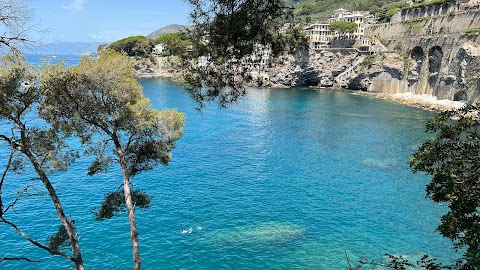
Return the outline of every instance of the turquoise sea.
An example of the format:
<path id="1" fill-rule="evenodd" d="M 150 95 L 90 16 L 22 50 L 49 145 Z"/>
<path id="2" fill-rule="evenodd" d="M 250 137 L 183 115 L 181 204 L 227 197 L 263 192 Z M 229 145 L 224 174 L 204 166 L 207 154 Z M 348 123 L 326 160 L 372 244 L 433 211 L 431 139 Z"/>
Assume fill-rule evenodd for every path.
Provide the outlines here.
<path id="1" fill-rule="evenodd" d="M 144 269 L 347 269 L 346 252 L 352 262 L 363 256 L 381 261 L 385 253 L 415 256 L 426 253 L 446 262 L 456 257 L 450 242 L 434 231 L 445 208 L 425 198 L 425 186 L 429 180 L 426 176 L 412 174 L 407 162 L 412 153 L 431 135 L 424 133 L 424 124 L 434 113 L 348 92 L 301 89 L 248 89 L 248 96 L 226 110 L 210 104 L 201 114 L 195 110 L 195 105 L 176 83 L 161 79 L 140 79 L 145 94 L 156 108 L 176 108 L 187 115 L 184 137 L 178 142 L 170 165 L 136 176 L 134 186 L 149 192 L 154 198 L 150 210 L 136 211 Z M 132 269 L 132 263 L 128 221 L 125 214 L 103 222 L 95 222 L 91 212 L 101 201 L 105 193 L 117 189 L 121 182 L 120 169 L 116 167 L 106 174 L 88 178 L 86 171 L 90 158 L 83 157 L 66 171 L 51 176 L 66 211 L 76 222 L 86 269 Z M 43 259 L 41 263 L 6 262 L 0 264 L 0 269 L 69 269 L 70 261 L 53 256 L 28 244 L 9 227 L 0 223 L 0 256 L 27 256 L 33 259 Z M 56 231 L 59 222 L 48 197 L 36 196 L 21 200 L 9 218 L 19 223 L 20 227 L 41 242 Z M 44 192 L 28 172 L 23 175 L 10 175 L 4 187 L 11 199 L 25 184 L 36 185 L 38 194 Z M 0 164 L 5 164 L 6 154 L 3 145 L 0 151 Z M 77 140 L 72 140 L 71 145 L 78 148 Z"/>

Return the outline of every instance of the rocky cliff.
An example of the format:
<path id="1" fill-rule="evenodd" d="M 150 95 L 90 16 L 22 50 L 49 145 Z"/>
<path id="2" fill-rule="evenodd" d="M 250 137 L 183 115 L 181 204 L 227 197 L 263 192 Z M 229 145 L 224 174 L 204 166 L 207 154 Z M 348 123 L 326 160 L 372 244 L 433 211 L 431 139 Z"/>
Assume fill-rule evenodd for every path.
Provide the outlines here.
<path id="1" fill-rule="evenodd" d="M 172 78 L 180 80 L 182 79 L 178 78 L 181 76 L 180 72 L 175 69 L 177 58 L 174 56 L 163 57 L 155 56 L 149 57 L 151 58 L 133 57 L 130 58 L 133 63 L 135 71 L 135 76 L 141 78 L 150 78 L 155 77 Z"/>
<path id="2" fill-rule="evenodd" d="M 403 62 L 399 54 L 391 53 L 375 56 L 376 55 L 369 56 L 360 54 L 354 50 L 349 51 L 324 51 L 320 52 L 310 51 L 302 51 L 298 52 L 294 55 L 285 55 L 272 62 L 271 65 L 263 68 L 253 65 L 249 68 L 253 79 L 253 85 L 257 86 L 278 87 L 341 87 L 356 90 L 367 90 L 375 78 L 390 78 L 401 79 L 403 67 Z"/>
<path id="3" fill-rule="evenodd" d="M 284 55 L 275 59 L 262 59 L 248 63 L 247 68 L 252 78 L 252 86 L 281 87 L 340 87 L 386 94 L 411 93 L 418 95 L 427 95 L 441 99 L 475 102 L 480 102 L 480 11 L 476 8 L 453 4 L 438 5 L 406 10 L 396 15 L 392 23 L 372 25 L 366 28 L 366 35 L 386 46 L 388 51 L 374 55 L 364 55 L 353 49 L 314 51 L 300 51 L 292 55 Z M 137 63 L 136 68 L 140 76 L 171 76 L 173 71 L 168 58 L 157 58 L 154 64 Z"/>
<path id="4" fill-rule="evenodd" d="M 297 52 L 293 55 L 284 55 L 275 59 L 271 59 L 267 64 L 258 62 L 250 62 L 247 66 L 251 79 L 251 86 L 266 87 L 288 87 L 347 88 L 353 90 L 361 90 L 366 91 L 375 79 L 379 78 L 388 79 L 401 79 L 404 66 L 403 58 L 395 53 L 387 53 L 380 55 L 373 55 L 369 56 L 361 54 L 354 50 L 340 51 L 323 51 L 319 52 L 304 50 Z M 137 77 L 176 77 L 180 76 L 174 67 L 175 61 L 174 57 L 156 57 L 151 59 L 139 58 L 132 58 L 136 72 Z"/>

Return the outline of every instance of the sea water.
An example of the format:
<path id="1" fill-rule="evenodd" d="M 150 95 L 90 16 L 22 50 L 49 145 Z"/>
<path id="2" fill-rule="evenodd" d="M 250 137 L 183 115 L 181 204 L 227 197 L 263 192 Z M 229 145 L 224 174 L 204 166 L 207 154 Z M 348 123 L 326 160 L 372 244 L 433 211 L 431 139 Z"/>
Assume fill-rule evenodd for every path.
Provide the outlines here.
<path id="1" fill-rule="evenodd" d="M 426 122 L 434 113 L 348 92 L 301 89 L 248 89 L 246 97 L 224 110 L 212 104 L 200 113 L 179 84 L 163 79 L 140 79 L 145 94 L 156 109 L 175 108 L 186 113 L 185 133 L 177 143 L 170 164 L 136 176 L 133 181 L 135 188 L 144 190 L 154 197 L 149 210 L 136 210 L 143 269 L 347 269 L 346 254 L 352 263 L 363 256 L 381 262 L 384 254 L 402 254 L 414 257 L 425 253 L 448 262 L 456 256 L 449 241 L 435 231 L 446 208 L 425 198 L 425 186 L 429 180 L 426 176 L 413 174 L 407 163 L 412 154 L 430 135 L 424 133 Z M 125 214 L 100 222 L 94 220 L 92 210 L 100 204 L 105 193 L 116 190 L 123 181 L 117 165 L 107 173 L 89 177 L 86 169 L 91 159 L 83 157 L 65 172 L 50 176 L 68 215 L 75 220 L 86 269 L 132 269 L 132 260 L 128 220 Z M 0 256 L 17 256 L 41 259 L 40 263 L 8 262 L 0 264 L 0 269 L 68 269 L 73 264 L 62 257 L 54 257 L 26 242 L 5 224 L 0 224 Z M 47 236 L 53 234 L 60 225 L 49 197 L 36 196 L 19 201 L 16 213 L 8 216 L 33 238 L 44 243 Z M 35 174 L 9 175 L 3 188 L 12 199 L 15 191 L 30 183 Z M 3 149 L 0 158 L 3 166 L 7 154 Z M 36 184 L 38 193 L 45 193 L 41 185 Z M 72 140 L 71 145 L 79 150 L 77 140 Z"/>

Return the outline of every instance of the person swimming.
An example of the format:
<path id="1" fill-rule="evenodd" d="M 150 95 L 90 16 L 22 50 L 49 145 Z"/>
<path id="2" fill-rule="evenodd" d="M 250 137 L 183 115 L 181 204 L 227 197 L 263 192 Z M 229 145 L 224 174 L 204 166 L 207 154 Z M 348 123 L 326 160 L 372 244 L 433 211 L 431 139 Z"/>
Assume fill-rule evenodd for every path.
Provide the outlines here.
<path id="1" fill-rule="evenodd" d="M 189 228 L 188 230 L 181 230 L 181 234 L 184 234 L 189 233 L 189 234 L 193 232 L 193 228 Z"/>

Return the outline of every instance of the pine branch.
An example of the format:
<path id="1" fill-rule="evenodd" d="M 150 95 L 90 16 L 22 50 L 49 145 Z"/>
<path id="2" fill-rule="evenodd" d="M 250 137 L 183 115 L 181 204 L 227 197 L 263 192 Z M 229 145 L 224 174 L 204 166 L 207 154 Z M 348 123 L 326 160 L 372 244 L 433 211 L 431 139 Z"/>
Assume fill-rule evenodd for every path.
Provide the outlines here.
<path id="1" fill-rule="evenodd" d="M 0 222 L 2 222 L 9 225 L 15 229 L 19 234 L 32 244 L 47 251 L 51 254 L 54 255 L 58 255 L 66 258 L 74 262 L 75 262 L 74 258 L 71 256 L 65 253 L 59 251 L 53 250 L 46 246 L 32 239 L 17 226 L 14 223 L 7 221 L 4 217 L 0 218 Z"/>
<path id="2" fill-rule="evenodd" d="M 35 260 L 24 257 L 3 257 L 5 258 L 0 258 L 0 263 L 7 261 L 24 261 L 37 263 L 42 261 L 40 260 Z"/>

